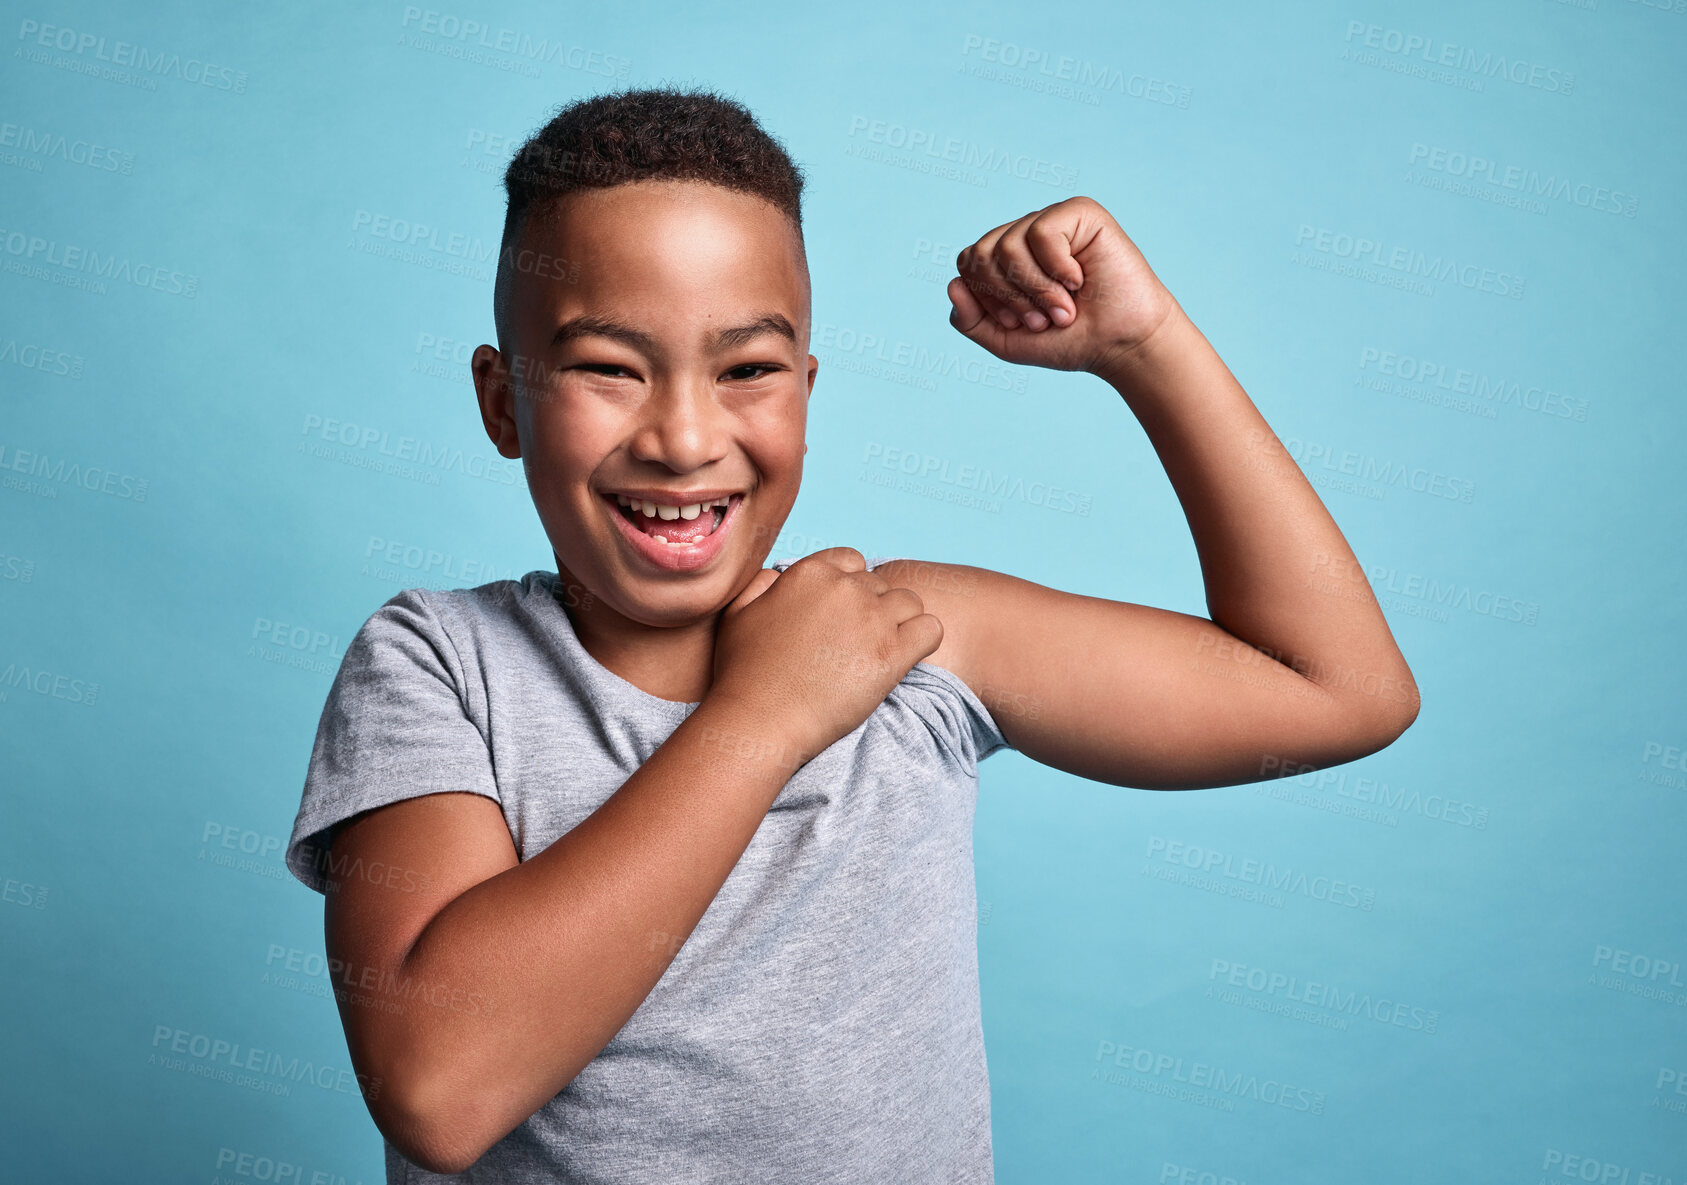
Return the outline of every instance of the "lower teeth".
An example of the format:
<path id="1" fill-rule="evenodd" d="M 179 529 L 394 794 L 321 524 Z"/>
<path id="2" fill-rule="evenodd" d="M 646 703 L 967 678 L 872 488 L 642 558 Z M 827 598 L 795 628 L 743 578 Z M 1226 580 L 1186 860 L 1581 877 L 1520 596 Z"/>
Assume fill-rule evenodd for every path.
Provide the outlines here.
<path id="1" fill-rule="evenodd" d="M 711 508 L 711 513 L 715 515 L 715 523 L 708 533 L 696 540 L 684 541 L 685 540 L 671 541 L 665 536 L 660 534 L 652 534 L 650 537 L 657 542 L 667 544 L 671 546 L 693 546 L 719 530 L 720 526 L 723 522 L 727 512 L 727 508 Z"/>

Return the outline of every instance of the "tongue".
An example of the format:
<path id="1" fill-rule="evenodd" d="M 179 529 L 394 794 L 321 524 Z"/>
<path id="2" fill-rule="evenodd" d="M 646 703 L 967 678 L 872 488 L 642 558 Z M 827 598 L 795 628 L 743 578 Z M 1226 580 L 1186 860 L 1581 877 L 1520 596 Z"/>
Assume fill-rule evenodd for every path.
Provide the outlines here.
<path id="1" fill-rule="evenodd" d="M 634 526 L 648 535 L 662 535 L 671 543 L 695 543 L 711 533 L 717 511 L 707 507 L 694 519 L 678 518 L 671 520 L 648 516 L 640 512 L 633 515 Z"/>

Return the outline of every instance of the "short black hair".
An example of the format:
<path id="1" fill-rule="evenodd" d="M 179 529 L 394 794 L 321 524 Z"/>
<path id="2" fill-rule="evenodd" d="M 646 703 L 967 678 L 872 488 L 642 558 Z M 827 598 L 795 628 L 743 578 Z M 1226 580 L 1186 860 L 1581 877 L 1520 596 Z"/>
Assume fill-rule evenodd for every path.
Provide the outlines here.
<path id="1" fill-rule="evenodd" d="M 708 183 L 763 198 L 789 217 L 802 245 L 801 199 L 805 176 L 780 143 L 764 130 L 744 105 L 709 90 L 656 87 L 624 90 L 585 98 L 563 106 L 517 150 L 503 177 L 508 200 L 495 283 L 494 312 L 501 348 L 507 344 L 509 286 L 514 254 L 530 215 L 572 192 L 648 180 L 681 180 Z"/>

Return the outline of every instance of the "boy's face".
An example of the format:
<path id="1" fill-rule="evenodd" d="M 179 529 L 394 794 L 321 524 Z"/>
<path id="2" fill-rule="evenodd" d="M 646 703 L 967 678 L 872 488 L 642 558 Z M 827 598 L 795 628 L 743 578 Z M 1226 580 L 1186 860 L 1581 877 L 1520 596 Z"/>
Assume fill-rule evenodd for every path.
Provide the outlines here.
<path id="1" fill-rule="evenodd" d="M 809 282 L 796 230 L 778 208 L 757 197 L 697 182 L 641 182 L 569 194 L 527 220 L 511 272 L 503 354 L 483 344 L 473 366 L 484 422 L 501 455 L 523 458 L 528 486 L 556 556 L 560 577 L 588 588 L 603 607 L 649 626 L 679 625 L 717 613 L 761 568 L 797 496 L 802 474 L 807 403 L 819 362 L 808 352 Z M 659 503 L 688 504 L 701 494 L 730 493 L 734 502 L 714 536 L 689 546 L 656 541 L 628 521 L 616 493 L 636 493 Z M 696 519 L 675 521 L 668 534 L 685 537 L 715 520 L 707 505 Z M 502 375 L 514 370 L 515 398 Z"/>

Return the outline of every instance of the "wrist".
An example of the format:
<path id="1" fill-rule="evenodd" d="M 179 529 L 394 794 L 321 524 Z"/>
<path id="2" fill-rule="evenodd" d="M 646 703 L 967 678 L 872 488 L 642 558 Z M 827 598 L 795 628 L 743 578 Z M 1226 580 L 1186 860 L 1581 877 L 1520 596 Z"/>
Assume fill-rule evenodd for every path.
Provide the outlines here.
<path id="1" fill-rule="evenodd" d="M 1180 304 L 1167 293 L 1168 304 L 1163 315 L 1153 329 L 1137 340 L 1119 343 L 1109 348 L 1091 371 L 1128 398 L 1133 390 L 1140 387 L 1145 377 L 1163 362 L 1168 353 L 1177 349 L 1177 339 L 1193 326 Z"/>
<path id="2" fill-rule="evenodd" d="M 733 761 L 746 771 L 764 773 L 781 785 L 799 768 L 826 746 L 818 745 L 787 716 L 733 694 L 730 689 L 716 686 L 680 726 L 694 732 L 697 745 L 715 755 Z"/>

